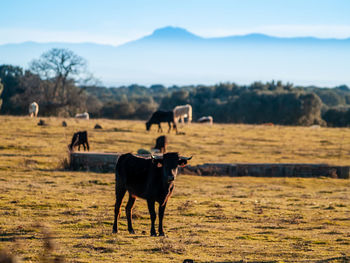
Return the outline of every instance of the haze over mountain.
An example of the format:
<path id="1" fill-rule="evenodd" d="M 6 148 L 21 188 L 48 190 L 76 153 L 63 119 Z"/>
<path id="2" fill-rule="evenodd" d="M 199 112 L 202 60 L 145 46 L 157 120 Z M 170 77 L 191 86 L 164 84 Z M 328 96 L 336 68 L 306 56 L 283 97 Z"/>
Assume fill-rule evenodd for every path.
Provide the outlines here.
<path id="1" fill-rule="evenodd" d="M 27 42 L 16 44 L 8 44 L 0 45 L 0 64 L 10 64 L 17 65 L 27 68 L 30 61 L 38 57 L 44 52 L 53 47 L 70 49 L 88 61 L 90 71 L 106 85 L 119 85 L 136 83 L 147 85 L 158 83 L 167 85 L 200 84 L 212 84 L 220 82 L 236 82 L 240 84 L 246 84 L 256 81 L 269 81 L 273 79 L 287 81 L 302 85 L 308 85 L 333 86 L 343 84 L 350 85 L 350 75 L 348 71 L 350 67 L 350 38 L 344 39 L 322 39 L 310 37 L 283 38 L 269 36 L 261 34 L 252 34 L 240 36 L 231 36 L 216 38 L 206 38 L 193 34 L 185 29 L 173 27 L 165 27 L 154 31 L 151 35 L 117 46 L 88 43 L 43 43 Z"/>

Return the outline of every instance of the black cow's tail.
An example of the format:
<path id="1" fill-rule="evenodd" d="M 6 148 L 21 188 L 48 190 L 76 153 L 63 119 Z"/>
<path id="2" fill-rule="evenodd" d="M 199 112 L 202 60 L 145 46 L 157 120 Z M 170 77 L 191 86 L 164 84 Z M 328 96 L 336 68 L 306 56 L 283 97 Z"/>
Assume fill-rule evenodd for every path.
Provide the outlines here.
<path id="1" fill-rule="evenodd" d="M 117 159 L 115 167 L 115 182 L 117 182 L 120 172 L 119 169 L 120 171 L 120 163 L 122 155 L 120 155 Z"/>
<path id="2" fill-rule="evenodd" d="M 115 170 L 115 178 L 116 182 L 119 181 L 119 182 L 121 181 L 121 177 L 123 166 L 124 160 L 127 158 L 128 154 L 123 154 L 119 156 L 116 163 Z"/>

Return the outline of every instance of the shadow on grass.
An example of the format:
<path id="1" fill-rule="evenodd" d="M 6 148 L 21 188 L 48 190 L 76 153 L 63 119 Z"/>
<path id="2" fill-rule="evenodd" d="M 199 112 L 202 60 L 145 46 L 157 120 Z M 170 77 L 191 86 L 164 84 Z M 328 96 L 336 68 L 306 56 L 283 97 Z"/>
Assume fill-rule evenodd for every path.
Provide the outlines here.
<path id="1" fill-rule="evenodd" d="M 318 263 L 349 263 L 350 261 L 350 256 L 341 256 L 339 257 L 335 257 L 326 259 L 318 260 L 313 260 L 297 261 L 299 262 Z M 275 261 L 252 261 L 241 260 L 237 261 L 220 261 L 216 262 L 212 261 L 204 262 L 205 263 L 268 263 L 287 262 L 293 262 L 291 261 L 279 261 L 281 260 Z M 194 260 L 193 262 L 195 262 Z"/>
<path id="2" fill-rule="evenodd" d="M 0 233 L 0 242 L 11 242 L 15 241 L 19 239 L 40 239 L 42 238 L 38 238 L 33 235 L 27 235 L 32 231 L 27 231 L 25 232 L 4 232 Z"/>
<path id="3" fill-rule="evenodd" d="M 276 263 L 281 261 L 252 261 L 240 260 L 238 261 L 223 261 L 215 262 L 211 261 L 205 262 L 203 263 Z"/>
<path id="4" fill-rule="evenodd" d="M 320 260 L 313 261 L 316 263 L 337 263 L 335 262 L 339 263 L 341 262 L 342 263 L 346 263 L 350 262 L 350 256 L 343 256 L 339 257 L 336 257 Z"/>

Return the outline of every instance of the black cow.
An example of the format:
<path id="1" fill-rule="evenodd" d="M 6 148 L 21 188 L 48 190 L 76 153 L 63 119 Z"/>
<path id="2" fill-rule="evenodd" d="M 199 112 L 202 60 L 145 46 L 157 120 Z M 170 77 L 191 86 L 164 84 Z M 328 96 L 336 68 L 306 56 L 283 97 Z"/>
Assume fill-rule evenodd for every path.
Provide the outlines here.
<path id="1" fill-rule="evenodd" d="M 166 136 L 159 136 L 156 140 L 156 144 L 154 148 L 155 149 L 159 150 L 159 152 L 164 153 L 167 151 L 167 147 L 168 141 Z"/>
<path id="2" fill-rule="evenodd" d="M 171 195 L 174 188 L 174 183 L 178 170 L 178 166 L 185 166 L 191 158 L 179 157 L 178 153 L 167 153 L 163 155 L 163 157 L 140 158 L 128 153 L 120 156 L 117 162 L 116 169 L 116 192 L 115 215 L 113 229 L 114 234 L 118 232 L 118 228 L 117 223 L 120 212 L 120 208 L 124 196 L 127 190 L 129 193 L 129 199 L 126 206 L 126 212 L 128 224 L 128 229 L 129 233 L 133 234 L 135 233 L 132 226 L 132 209 L 137 196 L 147 200 L 151 221 L 151 236 L 156 236 L 155 225 L 156 214 L 155 209 L 155 202 L 159 202 L 159 236 L 164 236 L 163 223 L 163 218 L 166 205 L 168 200 Z"/>
<path id="3" fill-rule="evenodd" d="M 80 146 L 83 145 L 84 149 L 85 152 L 86 148 L 88 152 L 89 150 L 88 136 L 87 131 L 80 131 L 75 133 L 74 134 L 72 138 L 71 144 L 68 145 L 69 150 L 72 151 L 73 151 L 76 146 L 78 146 L 78 150 L 80 151 Z"/>
<path id="4" fill-rule="evenodd" d="M 158 124 L 158 133 L 159 131 L 163 132 L 162 128 L 161 127 L 161 122 L 168 122 L 169 127 L 168 132 L 169 133 L 171 129 L 171 123 L 173 123 L 173 129 L 177 130 L 176 124 L 174 119 L 174 115 L 173 111 L 157 111 L 153 113 L 149 121 L 147 122 L 146 123 L 146 130 L 149 131 L 151 127 L 152 124 Z"/>

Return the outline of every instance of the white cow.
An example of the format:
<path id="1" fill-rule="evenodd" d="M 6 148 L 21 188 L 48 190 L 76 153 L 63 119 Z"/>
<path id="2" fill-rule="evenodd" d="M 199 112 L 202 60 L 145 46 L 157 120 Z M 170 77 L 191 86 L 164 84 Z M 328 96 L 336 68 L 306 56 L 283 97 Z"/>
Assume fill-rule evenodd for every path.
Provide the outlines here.
<path id="1" fill-rule="evenodd" d="M 79 113 L 75 115 L 75 118 L 77 118 L 89 120 L 89 114 L 86 112 L 82 113 Z"/>
<path id="2" fill-rule="evenodd" d="M 213 117 L 211 116 L 204 116 L 198 119 L 199 124 L 200 123 L 207 123 L 211 125 L 213 124 Z"/>
<path id="3" fill-rule="evenodd" d="M 30 117 L 37 117 L 39 109 L 39 106 L 36 102 L 32 102 L 29 106 L 29 113 Z"/>
<path id="4" fill-rule="evenodd" d="M 181 118 L 182 123 L 184 123 L 184 118 L 187 118 L 187 122 L 190 123 L 191 123 L 192 119 L 192 109 L 191 105 L 187 104 L 185 105 L 181 105 L 177 106 L 173 109 L 174 115 L 174 119 L 177 123 Z"/>

